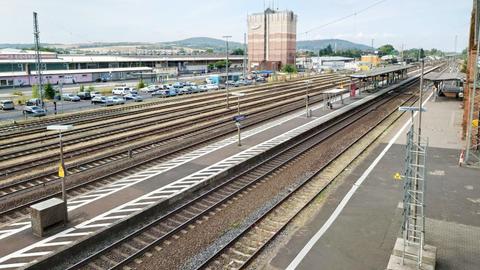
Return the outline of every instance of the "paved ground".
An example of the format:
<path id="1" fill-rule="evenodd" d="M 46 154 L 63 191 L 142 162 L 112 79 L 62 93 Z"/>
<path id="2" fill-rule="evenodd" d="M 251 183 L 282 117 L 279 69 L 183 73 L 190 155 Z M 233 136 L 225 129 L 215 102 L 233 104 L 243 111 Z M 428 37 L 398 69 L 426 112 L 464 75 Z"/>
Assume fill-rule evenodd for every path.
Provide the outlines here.
<path id="1" fill-rule="evenodd" d="M 462 143 L 459 137 L 461 118 L 460 102 L 443 99 L 435 103 L 429 101 L 426 105 L 428 111 L 424 116 L 423 133 L 430 138 L 430 146 L 428 152 L 428 168 L 426 204 L 426 243 L 437 246 L 438 250 L 437 269 L 480 269 L 480 171 L 457 166 Z M 297 269 L 385 269 L 396 238 L 400 230 L 402 217 L 399 205 L 402 199 L 402 183 L 394 180 L 392 174 L 403 171 L 403 165 L 405 136 L 401 135 L 395 142 L 359 187 L 333 223 L 299 262 Z M 405 117 L 364 160 L 348 175 L 306 226 L 299 229 L 281 248 L 274 258 L 267 265 L 268 269 L 285 269 L 307 244 L 312 237 L 325 224 L 346 194 L 386 147 L 409 117 Z"/>

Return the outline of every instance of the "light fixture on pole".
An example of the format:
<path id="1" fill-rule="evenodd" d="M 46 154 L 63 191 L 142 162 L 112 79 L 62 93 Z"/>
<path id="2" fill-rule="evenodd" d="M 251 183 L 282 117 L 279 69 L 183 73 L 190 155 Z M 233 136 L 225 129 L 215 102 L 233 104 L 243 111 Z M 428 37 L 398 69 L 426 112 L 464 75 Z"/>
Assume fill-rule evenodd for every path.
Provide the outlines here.
<path id="1" fill-rule="evenodd" d="M 237 127 L 238 139 L 238 146 L 241 146 L 241 121 L 245 119 L 246 118 L 245 115 L 241 115 L 240 112 L 240 97 L 245 96 L 245 94 L 240 92 L 233 92 L 232 95 L 237 97 L 237 116 L 233 118 Z"/>
<path id="2" fill-rule="evenodd" d="M 73 129 L 73 125 L 49 125 L 48 127 L 47 125 L 47 130 L 51 130 L 58 131 L 59 135 L 60 157 L 60 161 L 58 174 L 59 176 L 62 180 L 62 200 L 64 201 L 65 205 L 67 204 L 66 189 L 65 179 L 67 175 L 67 171 L 65 167 L 64 159 L 63 154 L 63 149 L 62 132 L 67 131 Z"/>
<path id="3" fill-rule="evenodd" d="M 311 112 L 309 108 L 309 89 L 311 81 L 312 80 L 307 80 L 305 81 L 306 87 L 306 91 L 305 95 L 306 117 L 311 117 Z"/>
<path id="4" fill-rule="evenodd" d="M 225 38 L 226 44 L 226 83 L 225 81 L 227 104 L 227 109 L 230 109 L 229 98 L 229 83 L 228 85 L 229 77 L 229 38 L 233 37 L 228 35 L 222 37 Z"/>

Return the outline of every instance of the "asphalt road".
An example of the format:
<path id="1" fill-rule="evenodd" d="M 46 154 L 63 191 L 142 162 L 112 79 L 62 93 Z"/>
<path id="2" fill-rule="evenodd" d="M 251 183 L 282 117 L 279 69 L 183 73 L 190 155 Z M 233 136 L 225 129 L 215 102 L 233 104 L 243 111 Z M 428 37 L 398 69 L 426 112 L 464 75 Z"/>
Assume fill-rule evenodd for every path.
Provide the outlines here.
<path id="1" fill-rule="evenodd" d="M 103 106 L 99 104 L 96 105 L 92 104 L 90 100 L 82 100 L 78 102 L 64 101 L 63 103 L 63 107 L 61 102 L 57 102 L 57 114 L 61 114 L 63 110 L 63 112 L 69 112 L 80 111 L 95 108 Z M 24 105 L 15 105 L 15 110 L 8 110 L 4 111 L 0 110 L 0 121 L 7 121 L 20 120 L 25 118 L 22 112 Z M 54 114 L 54 106 L 52 102 L 46 103 L 47 115 L 51 115 Z M 145 101 L 151 99 L 158 99 L 157 97 L 153 97 L 149 94 L 145 93 L 139 93 L 144 99 Z M 127 100 L 126 104 L 135 102 L 133 101 Z"/>

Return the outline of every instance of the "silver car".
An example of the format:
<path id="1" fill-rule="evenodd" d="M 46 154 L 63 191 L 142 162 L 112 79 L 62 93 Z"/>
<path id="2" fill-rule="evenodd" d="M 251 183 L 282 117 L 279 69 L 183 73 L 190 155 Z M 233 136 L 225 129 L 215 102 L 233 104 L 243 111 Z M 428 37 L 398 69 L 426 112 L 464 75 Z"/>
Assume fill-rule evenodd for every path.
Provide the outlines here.
<path id="1" fill-rule="evenodd" d="M 141 102 L 143 101 L 143 97 L 137 94 L 133 94 L 131 93 L 123 96 L 127 100 L 133 100 L 135 102 Z"/>
<path id="2" fill-rule="evenodd" d="M 35 117 L 44 116 L 46 115 L 46 111 L 40 107 L 36 106 L 25 106 L 23 112 L 24 110 L 24 114 L 32 116 L 37 116 Z"/>
<path id="3" fill-rule="evenodd" d="M 107 99 L 107 101 L 111 101 L 112 103 L 116 105 L 121 104 L 125 104 L 125 99 L 123 97 L 115 96 L 108 96 Z"/>
<path id="4" fill-rule="evenodd" d="M 75 95 L 76 94 L 67 93 L 62 95 L 63 99 L 63 100 L 67 101 L 71 101 L 76 102 L 81 100 L 79 96 Z"/>
<path id="5" fill-rule="evenodd" d="M 15 108 L 14 104 L 12 100 L 0 100 L 0 108 L 3 110 L 14 110 Z"/>

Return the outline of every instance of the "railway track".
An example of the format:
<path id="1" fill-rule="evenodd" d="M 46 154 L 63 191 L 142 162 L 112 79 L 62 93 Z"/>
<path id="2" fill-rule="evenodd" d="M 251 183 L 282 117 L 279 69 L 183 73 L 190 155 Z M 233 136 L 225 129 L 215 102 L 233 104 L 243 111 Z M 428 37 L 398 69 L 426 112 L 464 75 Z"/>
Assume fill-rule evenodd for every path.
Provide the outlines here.
<path id="1" fill-rule="evenodd" d="M 210 118 L 219 117 L 232 112 L 223 109 L 221 98 L 205 101 L 200 103 L 188 104 L 150 113 L 135 114 L 128 118 L 112 119 L 97 123 L 87 125 L 85 128 L 81 126 L 64 134 L 64 145 L 67 146 L 87 142 L 103 138 L 108 138 L 114 136 L 119 137 L 119 134 L 147 128 L 151 126 L 178 120 L 201 114 L 205 117 L 206 113 L 211 113 Z M 0 143 L 0 162 L 4 162 L 5 166 L 0 166 L 0 174 L 11 173 L 15 171 L 12 169 L 6 171 L 7 161 L 17 158 L 30 156 L 36 153 L 49 154 L 46 151 L 58 148 L 57 135 L 55 132 L 45 132 L 45 129 L 40 136 L 30 136 L 25 139 L 20 137 Z M 254 102 L 263 100 L 266 96 L 271 95 L 271 92 L 250 93 L 244 100 L 244 107 L 248 108 L 249 104 Z M 276 90 L 275 93 L 284 98 L 292 97 L 296 92 L 301 91 L 301 87 L 297 87 L 293 89 L 284 88 Z M 329 83 L 334 83 L 339 80 L 336 78 L 323 81 L 322 79 L 317 86 L 312 87 L 312 92 L 320 88 L 327 87 Z M 269 102 L 281 100 L 279 97 Z"/>
<path id="2" fill-rule="evenodd" d="M 115 153 L 99 159 L 95 159 L 76 165 L 70 172 L 77 173 L 96 167 L 105 165 L 106 163 L 113 162 L 117 160 L 127 158 L 131 155 L 136 155 L 142 152 L 147 151 L 153 148 L 177 142 L 193 135 L 210 131 L 219 127 L 227 127 L 228 125 L 230 132 L 232 129 L 229 117 L 225 116 L 222 121 L 209 127 L 201 126 L 192 132 L 187 133 L 158 141 L 150 141 L 146 144 L 135 147 L 130 146 L 126 149 L 118 151 Z M 43 174 L 41 177 L 26 178 L 20 181 L 16 181 L 10 184 L 3 184 L 0 189 L 0 198 L 8 196 L 23 191 L 30 190 L 38 186 L 42 186 L 59 178 L 53 172 Z M 53 163 L 52 157 L 47 157 L 38 160 L 33 163 L 22 165 L 18 165 L 8 173 L 11 178 L 13 173 L 28 169 L 32 169 L 33 167 Z M 96 146 L 92 148 L 101 150 L 107 147 L 115 147 L 122 143 L 125 144 L 129 141 L 123 142 L 115 141 L 106 145 Z M 84 148 L 79 152 L 75 153 L 76 156 L 85 153 L 91 154 L 91 148 Z M 136 140 L 138 137 L 129 136 L 128 140 Z M 72 156 L 75 154 L 67 152 L 65 155 L 67 157 Z M 184 126 L 188 128 L 191 123 L 185 123 Z M 252 107 L 256 107 L 259 105 L 253 104 Z M 246 109 L 249 109 L 248 105 L 245 105 Z M 258 98 L 254 100 L 258 102 Z M 176 126 L 173 128 L 177 128 L 180 126 Z"/>
<path id="3" fill-rule="evenodd" d="M 157 106 L 164 106 L 170 103 L 176 103 L 184 101 L 183 99 L 184 95 L 172 98 L 162 99 L 157 101 L 126 105 L 124 106 L 98 109 L 94 111 L 82 112 L 73 114 L 59 115 L 52 117 L 41 118 L 23 123 L 18 123 L 11 125 L 0 127 L 0 138 L 3 139 L 20 134 L 31 133 L 42 129 L 46 126 L 52 124 L 64 123 L 77 124 L 86 123 L 103 119 L 112 116 L 128 115 L 132 113 L 132 111 L 139 111 L 153 109 Z M 300 78 L 298 79 L 283 83 L 276 83 L 264 85 L 260 85 L 238 88 L 238 90 L 247 91 L 251 91 L 275 88 L 282 85 L 293 85 L 306 78 Z M 189 96 L 188 99 L 192 98 L 201 99 L 209 98 L 224 95 L 223 91 L 219 92 L 206 92 Z M 325 75 L 322 75 L 310 77 L 312 79 L 333 77 L 336 74 L 329 74 Z"/>
<path id="4" fill-rule="evenodd" d="M 188 230 L 188 226 L 223 205 L 248 188 L 264 180 L 270 175 L 293 160 L 297 158 L 340 131 L 359 121 L 365 116 L 400 95 L 396 94 L 391 96 L 378 98 L 346 113 L 337 117 L 331 121 L 299 136 L 295 141 L 258 164 L 234 176 L 231 176 L 220 185 L 202 195 L 187 202 L 163 216 L 130 233 L 99 251 L 70 267 L 69 269 L 118 269 L 129 264 L 134 259 L 156 246 L 160 245 L 182 230 Z"/>
<path id="5" fill-rule="evenodd" d="M 56 120 L 60 123 L 64 123 L 73 124 L 80 127 L 65 133 L 66 134 L 75 134 L 100 125 L 100 120 L 102 126 L 108 125 L 110 126 L 115 124 L 115 121 L 107 121 L 120 118 L 123 121 L 132 121 L 132 119 L 145 119 L 153 115 L 157 112 L 168 109 L 179 112 L 179 107 L 184 110 L 192 107 L 188 105 L 203 104 L 207 104 L 212 101 L 219 102 L 225 99 L 225 91 L 217 91 L 215 92 L 206 92 L 193 95 L 183 95 L 178 98 L 159 99 L 160 101 L 147 102 L 140 105 L 125 105 L 124 107 L 102 108 L 97 109 L 98 115 L 79 112 L 78 116 L 85 114 L 90 117 L 82 118 L 75 120 L 68 120 L 68 118 L 62 121 Z M 22 143 L 17 141 L 9 142 L 8 139 L 15 138 L 15 139 L 24 137 L 44 131 L 46 126 L 51 123 L 48 121 L 42 125 L 42 117 L 36 122 L 37 126 L 31 128 L 21 129 L 15 132 L 0 133 L 0 149 L 18 145 Z M 261 95 L 270 91 L 275 91 L 293 87 L 299 82 L 286 82 L 288 83 L 257 87 L 241 88 L 231 90 L 234 91 L 243 91 L 251 96 L 256 95 Z M 313 77 L 311 81 L 322 81 L 332 79 L 339 79 L 342 77 L 335 74 L 325 75 Z M 28 143 L 34 142 L 37 137 L 29 138 Z M 86 128 L 81 125 L 88 125 Z M 63 119 L 61 115 L 57 117 Z M 50 136 L 53 138 L 56 136 Z"/>
<path id="6" fill-rule="evenodd" d="M 228 122 L 223 125 L 229 128 L 219 132 L 210 133 L 207 139 L 203 138 L 196 138 L 205 133 L 205 130 L 196 133 L 196 137 L 191 134 L 178 137 L 159 144 L 151 144 L 146 146 L 142 149 L 133 149 L 131 154 L 135 155 L 148 150 L 180 141 L 186 146 L 182 149 L 184 153 L 193 149 L 212 142 L 212 141 L 233 131 L 231 123 Z M 7 191 L 3 194 L 3 198 L 27 191 L 31 191 L 38 187 L 45 187 L 49 184 L 58 185 L 59 181 L 54 181 L 59 179 L 55 172 L 53 173 L 47 173 L 35 178 L 29 179 L 11 186 L 5 185 L 2 190 Z M 25 208 L 32 204 L 57 195 L 57 191 L 51 194 L 38 196 L 26 202 L 17 203 L 13 206 L 4 208 L 0 213 L 0 220 L 3 222 L 10 222 L 18 219 L 29 212 Z M 100 186 L 116 181 L 117 177 L 108 175 L 93 178 L 84 183 L 73 185 L 67 189 L 72 196 L 87 192 Z M 113 161 L 130 158 L 128 152 L 124 152 L 111 158 L 108 156 L 106 161 L 100 160 L 95 160 L 91 163 L 87 163 L 68 169 L 76 173 L 81 172 L 92 168 L 105 166 L 109 161 Z M 253 115 L 250 119 L 251 123 L 247 123 L 247 126 L 270 119 L 276 115 L 276 113 L 267 112 L 259 115 Z M 179 154 L 179 153 L 162 152 L 160 156 L 160 160 L 165 160 Z M 116 173 L 120 174 L 128 170 L 137 171 L 133 165 L 117 170 Z M 155 160 L 149 159 L 137 166 L 153 166 L 147 164 L 156 164 Z M 298 104 L 288 109 L 282 111 L 284 112 L 293 110 L 304 105 L 302 100 Z M 185 145 L 185 139 L 189 138 L 193 143 Z M 14 190 L 7 190 L 12 186 Z M 222 127 L 216 127 L 217 131 Z M 218 134 L 213 137 L 211 134 Z M 212 128 L 210 131 L 216 130 Z M 32 182 L 36 184 L 28 184 Z"/>

